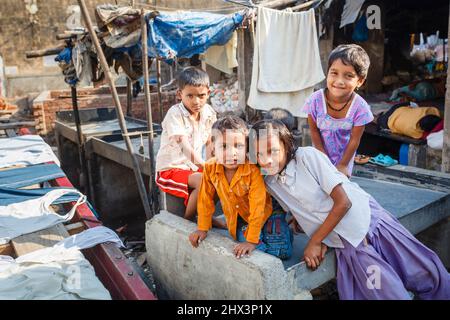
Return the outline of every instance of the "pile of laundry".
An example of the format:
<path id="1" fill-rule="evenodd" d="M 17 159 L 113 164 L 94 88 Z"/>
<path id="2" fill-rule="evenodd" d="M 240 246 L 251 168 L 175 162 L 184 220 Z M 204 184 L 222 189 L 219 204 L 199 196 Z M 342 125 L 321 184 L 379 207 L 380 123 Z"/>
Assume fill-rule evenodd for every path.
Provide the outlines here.
<path id="1" fill-rule="evenodd" d="M 0 157 L 0 215 L 0 245 L 7 245 L 16 238 L 49 228 L 72 219 L 77 208 L 85 202 L 87 197 L 74 188 L 49 187 L 48 181 L 66 176 L 59 166 L 59 162 L 49 145 L 45 143 L 41 137 L 36 135 L 25 135 L 1 140 Z M 120 247 L 124 246 L 117 234 L 109 229 L 101 226 L 88 229 L 80 233 L 64 239 L 53 246 L 29 252 L 15 258 L 8 255 L 0 255 L 0 299 L 16 300 L 21 299 L 71 299 L 93 299 L 102 300 L 111 299 L 110 294 L 96 276 L 93 266 L 86 259 L 80 250 L 92 247 L 100 243 L 111 242 Z M 66 213 L 56 212 L 53 205 L 64 204 L 71 207 Z M 43 185 L 43 187 L 30 189 L 24 188 L 36 184 Z"/>
<path id="2" fill-rule="evenodd" d="M 238 94 L 239 90 L 238 85 L 238 81 L 234 78 L 227 80 L 223 81 L 212 84 L 210 88 L 211 92 L 210 97 L 211 104 L 215 111 L 220 114 L 228 112 L 239 113 L 243 111 L 239 105 L 239 96 Z"/>
<path id="3" fill-rule="evenodd" d="M 96 276 L 94 268 L 84 256 L 81 251 L 101 243 L 111 242 L 120 247 L 124 245 L 113 231 L 105 227 L 101 226 L 86 230 L 63 240 L 53 246 L 37 250 L 21 256 L 15 259 L 9 256 L 0 255 L 0 300 L 111 300 L 110 294 Z"/>
<path id="4" fill-rule="evenodd" d="M 228 15 L 198 12 L 159 12 L 154 11 L 145 13 L 148 33 L 148 59 L 161 58 L 169 64 L 178 58 L 190 58 L 194 55 L 204 53 L 212 46 L 223 46 L 230 42 L 234 32 L 243 22 L 247 15 L 246 11 L 239 12 Z M 143 75 L 142 48 L 141 11 L 129 7 L 107 4 L 103 4 L 96 7 L 95 14 L 101 46 L 109 66 L 114 68 L 116 73 L 124 72 L 132 82 L 138 81 Z M 97 53 L 88 34 L 85 32 L 68 43 L 67 47 L 56 57 L 65 77 L 65 81 L 72 86 L 79 85 L 88 85 L 92 83 L 97 86 L 105 82 L 105 75 L 99 64 Z"/>
<path id="5" fill-rule="evenodd" d="M 377 124 L 378 130 L 386 130 L 391 132 L 391 133 L 403 135 L 415 139 L 426 139 L 429 147 L 436 149 L 442 149 L 443 143 L 443 120 L 438 108 L 431 106 L 419 106 L 412 102 L 407 102 L 394 105 L 388 110 L 380 114 L 376 120 Z"/>

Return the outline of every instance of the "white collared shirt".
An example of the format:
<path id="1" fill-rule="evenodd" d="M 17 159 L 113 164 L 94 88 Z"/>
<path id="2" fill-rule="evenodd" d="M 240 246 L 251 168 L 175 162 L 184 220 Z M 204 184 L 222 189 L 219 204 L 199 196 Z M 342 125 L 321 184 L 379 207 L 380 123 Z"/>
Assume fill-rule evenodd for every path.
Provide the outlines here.
<path id="1" fill-rule="evenodd" d="M 191 119 L 189 112 L 181 102 L 169 109 L 162 123 L 161 145 L 156 158 L 156 171 L 162 171 L 176 168 L 184 170 L 190 170 L 197 171 L 198 167 L 189 159 L 183 153 L 179 144 L 170 137 L 176 136 L 187 136 L 193 149 L 196 154 L 201 155 L 203 146 L 205 145 L 211 133 L 212 126 L 217 119 L 216 113 L 209 104 L 205 104 L 200 113 L 200 119 L 198 123 Z"/>
<path id="2" fill-rule="evenodd" d="M 357 247 L 365 237 L 369 229 L 370 219 L 369 195 L 356 184 L 352 182 L 335 168 L 325 154 L 312 147 L 297 148 L 295 156 L 281 173 L 273 176 L 267 176 L 265 180 L 268 191 L 274 196 L 285 210 L 291 212 L 307 235 L 311 237 L 326 219 L 334 204 L 330 194 L 337 185 L 341 184 L 351 202 L 352 206 L 336 227 L 323 242 L 330 247 L 343 248 L 344 246 L 340 237 Z"/>

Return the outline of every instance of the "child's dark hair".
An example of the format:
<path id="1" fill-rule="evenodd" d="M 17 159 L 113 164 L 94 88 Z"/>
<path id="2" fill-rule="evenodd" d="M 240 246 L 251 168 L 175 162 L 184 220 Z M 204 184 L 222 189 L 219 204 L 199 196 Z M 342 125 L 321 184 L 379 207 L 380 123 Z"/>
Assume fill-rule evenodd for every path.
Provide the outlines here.
<path id="1" fill-rule="evenodd" d="M 295 145 L 295 141 L 291 133 L 284 123 L 279 120 L 270 119 L 272 120 L 262 120 L 255 123 L 252 127 L 250 131 L 249 137 L 250 143 L 250 152 L 249 157 L 252 163 L 257 163 L 256 151 L 254 147 L 253 147 L 262 134 L 267 134 L 268 137 L 277 133 L 280 140 L 281 140 L 284 146 L 287 158 L 286 163 L 288 163 L 294 158 L 296 149 Z"/>
<path id="2" fill-rule="evenodd" d="M 187 85 L 198 87 L 203 86 L 209 88 L 210 82 L 209 77 L 207 73 L 201 69 L 194 67 L 186 67 L 180 71 L 177 77 L 177 81 L 178 89 L 181 90 Z"/>
<path id="3" fill-rule="evenodd" d="M 212 129 L 212 133 L 211 137 L 213 142 L 214 140 L 214 136 L 219 132 L 222 134 L 226 133 L 227 130 L 231 130 L 240 131 L 247 137 L 249 132 L 248 127 L 245 121 L 239 117 L 235 115 L 227 115 L 225 116 L 220 118 L 213 124 Z"/>
<path id="4" fill-rule="evenodd" d="M 367 53 L 361 46 L 354 44 L 344 44 L 337 47 L 330 53 L 328 61 L 328 65 L 327 72 L 334 62 L 339 59 L 341 60 L 343 64 L 353 66 L 358 77 L 365 79 L 367 77 L 368 71 L 370 64 L 370 59 Z"/>
<path id="5" fill-rule="evenodd" d="M 419 120 L 419 126 L 423 131 L 428 132 L 432 131 L 437 124 L 441 121 L 441 118 L 439 116 L 433 115 L 427 115 L 425 116 Z"/>
<path id="6" fill-rule="evenodd" d="M 264 116 L 264 120 L 272 120 L 270 119 L 282 121 L 281 122 L 287 127 L 290 132 L 294 129 L 296 123 L 296 119 L 295 118 L 290 111 L 280 108 L 271 108 Z"/>

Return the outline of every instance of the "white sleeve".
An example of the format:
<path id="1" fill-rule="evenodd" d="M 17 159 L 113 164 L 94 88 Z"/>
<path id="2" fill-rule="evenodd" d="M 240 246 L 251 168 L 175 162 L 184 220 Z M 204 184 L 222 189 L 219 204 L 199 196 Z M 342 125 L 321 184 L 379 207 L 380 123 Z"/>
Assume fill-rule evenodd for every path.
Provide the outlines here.
<path id="1" fill-rule="evenodd" d="M 296 156 L 301 158 L 301 160 L 306 168 L 316 180 L 320 186 L 326 193 L 330 195 L 334 188 L 338 185 L 343 183 L 347 178 L 337 170 L 326 155 L 320 151 L 312 147 L 304 147 L 302 151 L 298 150 Z"/>

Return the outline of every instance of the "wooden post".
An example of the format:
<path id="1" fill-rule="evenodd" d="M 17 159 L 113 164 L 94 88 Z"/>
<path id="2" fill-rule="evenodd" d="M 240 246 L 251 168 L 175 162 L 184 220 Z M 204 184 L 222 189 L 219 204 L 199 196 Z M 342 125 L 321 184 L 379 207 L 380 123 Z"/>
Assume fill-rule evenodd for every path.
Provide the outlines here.
<path id="1" fill-rule="evenodd" d="M 148 148 L 150 163 L 149 162 L 150 170 L 149 193 L 151 204 L 154 210 L 157 206 L 157 198 L 155 195 L 154 181 L 155 177 L 153 165 L 154 165 L 153 134 L 153 123 L 152 116 L 151 97 L 149 83 L 149 73 L 148 52 L 147 29 L 147 24 L 145 18 L 145 13 L 144 9 L 141 9 L 141 15 L 142 51 L 144 83 L 145 102 L 148 131 L 149 133 L 148 140 L 149 144 L 149 148 Z"/>
<path id="2" fill-rule="evenodd" d="M 442 156 L 442 171 L 446 172 L 450 172 L 450 68 L 448 68 L 447 73 L 446 91 L 445 100 L 444 123 L 443 145 Z M 450 45 L 450 14 L 449 16 L 449 24 L 448 41 L 448 45 Z M 445 42 L 444 45 L 445 47 Z"/>
<path id="3" fill-rule="evenodd" d="M 132 161 L 133 168 L 139 192 L 146 216 L 149 220 L 153 216 L 148 199 L 145 186 L 140 169 L 128 132 L 126 125 L 120 100 L 113 80 L 112 79 L 112 75 L 105 56 L 96 33 L 95 33 L 89 13 L 84 0 L 77 0 L 81 10 L 92 41 L 95 46 L 103 71 L 105 72 L 105 76 L 109 84 L 115 106 L 118 119 L 121 130 L 127 149 Z"/>
<path id="4" fill-rule="evenodd" d="M 127 116 L 131 116 L 132 112 L 132 81 L 127 76 L 127 89 L 126 87 L 127 93 L 127 105 L 126 114 Z"/>
<path id="5" fill-rule="evenodd" d="M 238 68 L 239 99 L 239 105 L 242 110 L 245 110 L 246 116 L 246 120 L 250 121 L 256 116 L 257 112 L 253 109 L 247 106 L 247 101 L 249 97 L 252 73 L 253 56 L 254 46 L 253 40 L 251 32 L 251 27 L 247 28 L 242 28 L 237 30 L 238 40 L 237 50 Z"/>

